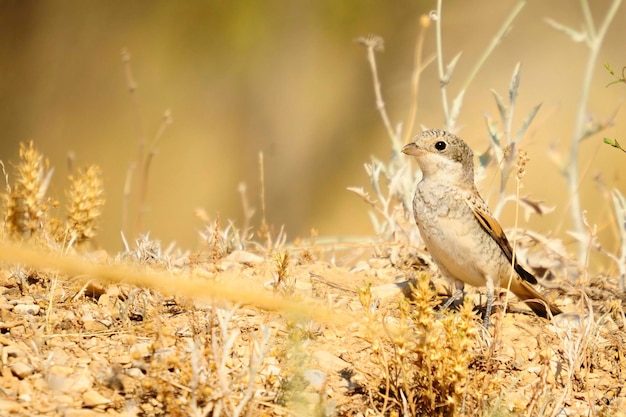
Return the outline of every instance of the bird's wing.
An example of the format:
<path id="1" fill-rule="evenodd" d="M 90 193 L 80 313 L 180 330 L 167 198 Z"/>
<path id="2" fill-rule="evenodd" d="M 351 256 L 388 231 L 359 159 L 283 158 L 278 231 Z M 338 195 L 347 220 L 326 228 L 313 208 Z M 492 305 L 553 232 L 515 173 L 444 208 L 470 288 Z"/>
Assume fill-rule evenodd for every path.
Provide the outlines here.
<path id="1" fill-rule="evenodd" d="M 510 263 L 514 263 L 513 256 L 513 250 L 502 228 L 497 220 L 492 216 L 482 198 L 477 193 L 471 193 L 466 201 L 475 217 L 481 226 L 498 245 Z M 530 273 L 523 268 L 515 261 L 514 268 L 521 278 L 532 284 L 537 284 L 536 278 Z"/>

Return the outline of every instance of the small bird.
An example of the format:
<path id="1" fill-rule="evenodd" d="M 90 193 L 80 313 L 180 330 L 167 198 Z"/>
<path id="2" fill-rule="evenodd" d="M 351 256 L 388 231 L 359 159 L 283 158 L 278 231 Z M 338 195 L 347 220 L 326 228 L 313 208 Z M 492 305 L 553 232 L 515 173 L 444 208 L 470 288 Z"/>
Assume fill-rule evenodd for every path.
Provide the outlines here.
<path id="1" fill-rule="evenodd" d="M 475 286 L 487 286 L 487 304 L 483 323 L 488 327 L 496 287 L 508 288 L 521 299 L 539 316 L 547 318 L 549 309 L 552 315 L 561 314 L 561 310 L 539 293 L 531 284 L 537 284 L 536 278 L 518 264 L 514 257 L 513 250 L 500 224 L 495 220 L 475 186 L 473 152 L 463 140 L 449 132 L 432 129 L 418 134 L 413 141 L 402 148 L 402 152 L 415 157 L 424 176 L 417 186 L 413 203 L 414 217 L 425 245 L 444 276 L 456 283 L 457 290 L 451 301 L 462 293 L 465 283 Z"/>

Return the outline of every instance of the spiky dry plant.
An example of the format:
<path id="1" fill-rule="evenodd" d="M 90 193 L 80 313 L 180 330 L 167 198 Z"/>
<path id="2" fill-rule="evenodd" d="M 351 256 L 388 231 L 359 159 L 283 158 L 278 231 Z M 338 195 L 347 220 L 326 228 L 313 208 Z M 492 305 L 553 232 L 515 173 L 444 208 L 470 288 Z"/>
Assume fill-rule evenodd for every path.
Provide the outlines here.
<path id="1" fill-rule="evenodd" d="M 13 188 L 7 182 L 7 192 L 4 196 L 3 200 L 5 212 L 5 230 L 9 236 L 17 238 L 29 238 L 38 234 L 46 225 L 45 218 L 50 206 L 57 204 L 46 196 L 52 172 L 49 167 L 49 163 L 30 141 L 28 144 L 20 143 L 19 154 L 20 161 L 15 167 L 16 180 Z"/>
<path id="2" fill-rule="evenodd" d="M 77 175 L 70 175 L 70 187 L 67 192 L 68 204 L 67 210 L 66 237 L 69 246 L 75 243 L 78 244 L 95 237 L 98 227 L 98 222 L 102 214 L 102 210 L 105 203 L 101 171 L 99 167 L 95 165 L 91 165 L 85 169 L 79 171 Z"/>
<path id="3" fill-rule="evenodd" d="M 435 310 L 436 294 L 430 285 L 428 275 L 423 275 L 417 279 L 412 300 L 402 298 L 399 302 L 399 321 L 397 327 L 386 326 L 388 338 L 382 341 L 373 341 L 374 362 L 380 367 L 370 377 L 378 381 L 372 394 L 375 403 L 383 415 L 398 413 L 402 415 L 439 415 L 444 416 L 457 414 L 461 409 L 464 402 L 468 403 L 467 389 L 472 357 L 472 346 L 476 339 L 477 331 L 475 316 L 469 303 L 463 305 L 460 312 L 448 314 L 439 319 Z M 362 302 L 368 300 L 368 296 L 360 296 Z M 364 305 L 365 310 L 370 311 L 370 306 Z"/>
<path id="4" fill-rule="evenodd" d="M 275 253 L 273 257 L 274 259 L 275 270 L 273 271 L 274 281 L 274 291 L 279 292 L 285 295 L 290 295 L 294 293 L 295 289 L 295 280 L 290 276 L 289 269 L 289 263 L 290 261 L 289 252 L 286 251 Z"/>

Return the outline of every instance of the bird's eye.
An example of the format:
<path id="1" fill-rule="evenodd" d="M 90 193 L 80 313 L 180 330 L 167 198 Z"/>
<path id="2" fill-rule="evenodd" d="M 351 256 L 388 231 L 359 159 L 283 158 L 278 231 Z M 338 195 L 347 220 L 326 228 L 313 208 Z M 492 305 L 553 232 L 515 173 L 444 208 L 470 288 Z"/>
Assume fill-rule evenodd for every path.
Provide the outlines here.
<path id="1" fill-rule="evenodd" d="M 439 150 L 437 151 L 442 151 L 446 149 L 447 145 L 446 142 L 442 141 L 439 141 L 435 143 L 435 149 Z"/>

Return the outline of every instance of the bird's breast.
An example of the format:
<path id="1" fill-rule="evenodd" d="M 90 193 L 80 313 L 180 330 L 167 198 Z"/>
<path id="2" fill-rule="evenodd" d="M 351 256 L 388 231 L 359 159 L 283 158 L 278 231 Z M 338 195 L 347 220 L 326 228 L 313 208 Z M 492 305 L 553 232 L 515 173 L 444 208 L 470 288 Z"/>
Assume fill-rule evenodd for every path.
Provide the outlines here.
<path id="1" fill-rule="evenodd" d="M 422 181 L 418 186 L 414 201 L 414 216 L 421 235 L 428 250 L 445 275 L 475 286 L 485 286 L 486 276 L 490 276 L 497 282 L 501 274 L 500 268 L 502 253 L 497 244 L 480 226 L 466 201 L 465 191 L 443 184 L 433 184 Z"/>

